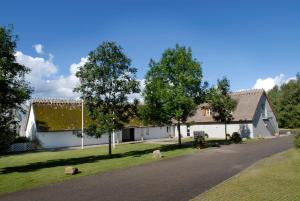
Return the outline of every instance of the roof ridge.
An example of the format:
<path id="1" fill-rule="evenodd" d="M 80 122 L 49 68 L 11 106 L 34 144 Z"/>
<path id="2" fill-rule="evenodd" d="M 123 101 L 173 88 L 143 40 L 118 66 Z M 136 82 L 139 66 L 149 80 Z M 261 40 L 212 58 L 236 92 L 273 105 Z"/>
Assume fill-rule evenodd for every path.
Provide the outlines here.
<path id="1" fill-rule="evenodd" d="M 31 103 L 35 103 L 48 104 L 78 104 L 82 103 L 82 100 L 71 99 L 57 98 L 33 98 L 31 101 Z"/>
<path id="2" fill-rule="evenodd" d="M 249 95 L 253 94 L 262 93 L 264 92 L 264 89 L 248 89 L 250 90 L 245 90 L 236 92 L 232 92 L 231 95 Z"/>

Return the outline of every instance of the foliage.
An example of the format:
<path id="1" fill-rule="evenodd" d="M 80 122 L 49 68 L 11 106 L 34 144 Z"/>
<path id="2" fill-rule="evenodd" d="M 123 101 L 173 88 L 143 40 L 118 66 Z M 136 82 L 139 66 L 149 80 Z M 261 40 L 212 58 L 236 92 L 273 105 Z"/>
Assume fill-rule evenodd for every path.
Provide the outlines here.
<path id="1" fill-rule="evenodd" d="M 88 111 L 89 115 L 94 122 L 89 127 L 85 129 L 85 133 L 91 136 L 100 137 L 104 134 L 109 134 L 109 155 L 111 155 L 111 133 L 115 130 L 119 130 L 123 128 L 125 123 L 129 121 L 133 116 L 136 111 L 137 104 L 139 103 L 135 100 L 132 104 L 128 100 L 128 95 L 140 92 L 139 83 L 136 79 L 135 76 L 137 69 L 131 66 L 131 61 L 124 53 L 122 48 L 114 42 L 103 42 L 100 46 L 93 51 L 89 53 L 87 62 L 79 68 L 79 70 L 76 74 L 80 81 L 80 86 L 74 89 L 74 91 L 82 93 L 81 97 L 84 101 Z"/>
<path id="2" fill-rule="evenodd" d="M 238 132 L 234 132 L 230 138 L 230 142 L 231 141 L 235 143 L 239 143 L 243 140 L 242 139 L 239 133 Z"/>
<path id="3" fill-rule="evenodd" d="M 204 135 L 199 135 L 195 137 L 194 140 L 194 146 L 201 149 L 206 148 L 207 148 L 207 143 Z"/>
<path id="4" fill-rule="evenodd" d="M 294 143 L 295 147 L 300 148 L 300 132 L 299 132 L 295 134 Z"/>
<path id="5" fill-rule="evenodd" d="M 233 116 L 232 114 L 237 105 L 236 101 L 231 98 L 229 94 L 230 92 L 230 85 L 229 81 L 226 77 L 222 78 L 224 79 L 218 80 L 217 87 L 212 87 L 209 93 L 208 99 L 208 103 L 209 103 L 213 113 L 213 117 L 216 121 L 223 122 L 225 125 L 225 131 L 226 141 L 227 139 L 227 123 L 228 123 L 233 120 Z"/>
<path id="6" fill-rule="evenodd" d="M 21 105 L 23 102 L 29 99 L 32 90 L 29 85 L 25 80 L 25 74 L 29 72 L 29 68 L 19 64 L 16 62 L 15 53 L 17 37 L 12 34 L 13 28 L 11 27 L 6 28 L 4 27 L 0 27 L 0 98 L 0 151 L 6 150 L 16 137 L 16 130 L 18 122 L 15 116 L 15 113 L 22 110 Z"/>
<path id="7" fill-rule="evenodd" d="M 16 139 L 12 142 L 15 143 L 25 143 L 30 142 L 30 139 L 24 136 L 20 136 L 16 137 Z"/>
<path id="8" fill-rule="evenodd" d="M 295 80 L 291 80 L 287 83 L 286 83 L 281 86 L 280 87 L 276 86 L 274 88 L 268 92 L 268 96 L 271 103 L 274 109 L 279 123 L 279 127 L 284 128 L 299 128 L 300 126 L 300 74 L 298 73 Z"/>
<path id="9" fill-rule="evenodd" d="M 194 113 L 197 107 L 204 99 L 204 89 L 207 84 L 203 85 L 201 84 L 202 80 L 202 74 L 201 65 L 197 60 L 193 58 L 191 49 L 183 46 L 176 45 L 174 49 L 169 48 L 163 52 L 160 61 L 156 62 L 151 59 L 149 65 L 150 68 L 145 77 L 145 89 L 143 93 L 145 105 L 140 110 L 140 116 L 146 124 L 162 125 L 163 124 L 171 124 L 172 120 L 176 120 L 179 135 L 179 143 L 181 146 L 180 124 L 185 123 L 188 117 Z"/>

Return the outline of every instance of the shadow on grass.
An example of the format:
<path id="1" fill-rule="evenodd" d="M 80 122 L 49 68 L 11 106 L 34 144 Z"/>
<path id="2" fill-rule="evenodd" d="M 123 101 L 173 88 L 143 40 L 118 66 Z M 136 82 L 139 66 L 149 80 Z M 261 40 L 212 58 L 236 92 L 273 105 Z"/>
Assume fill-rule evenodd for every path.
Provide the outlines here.
<path id="1" fill-rule="evenodd" d="M 152 153 L 153 151 L 158 149 L 162 152 L 170 151 L 175 150 L 179 148 L 178 145 L 177 145 L 171 144 L 173 145 L 161 145 L 154 148 L 142 150 L 136 150 L 130 151 L 120 154 L 113 154 L 111 158 L 107 155 L 98 155 L 100 156 L 93 155 L 89 156 L 72 158 L 62 159 L 49 160 L 47 161 L 30 163 L 25 165 L 20 166 L 16 166 L 6 167 L 0 169 L 0 174 L 6 174 L 18 172 L 31 172 L 46 168 L 49 168 L 63 166 L 73 166 L 81 164 L 93 163 L 95 162 L 118 158 L 133 157 L 140 157 L 144 155 Z M 188 143 L 182 143 L 181 149 L 182 148 L 187 148 L 192 146 L 194 144 Z"/>

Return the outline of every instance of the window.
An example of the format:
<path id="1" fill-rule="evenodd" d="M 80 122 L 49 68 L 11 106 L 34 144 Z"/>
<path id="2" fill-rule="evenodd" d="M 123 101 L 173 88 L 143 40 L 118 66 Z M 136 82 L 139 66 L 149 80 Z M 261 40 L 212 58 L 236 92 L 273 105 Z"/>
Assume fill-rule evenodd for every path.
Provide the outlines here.
<path id="1" fill-rule="evenodd" d="M 190 126 L 188 124 L 187 129 L 187 136 L 190 136 Z"/>
<path id="2" fill-rule="evenodd" d="M 211 116 L 211 109 L 207 108 L 205 110 L 205 116 Z"/>
<path id="3" fill-rule="evenodd" d="M 268 114 L 267 115 L 267 110 L 264 103 L 262 103 L 261 106 L 262 116 L 263 118 L 267 118 Z"/>
<path id="4" fill-rule="evenodd" d="M 166 127 L 167 133 L 169 133 L 169 127 L 168 126 Z"/>

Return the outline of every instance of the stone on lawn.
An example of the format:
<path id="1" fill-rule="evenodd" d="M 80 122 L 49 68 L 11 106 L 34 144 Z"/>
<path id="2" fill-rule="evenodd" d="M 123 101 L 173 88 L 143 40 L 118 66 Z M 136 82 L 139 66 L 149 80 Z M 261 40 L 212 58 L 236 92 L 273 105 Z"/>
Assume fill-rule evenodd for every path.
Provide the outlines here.
<path id="1" fill-rule="evenodd" d="M 160 150 L 156 150 L 154 151 L 153 152 L 153 157 L 159 159 L 157 158 L 162 158 L 162 154 L 161 154 Z"/>
<path id="2" fill-rule="evenodd" d="M 69 175 L 73 175 L 78 173 L 78 168 L 72 167 L 66 167 L 65 170 L 65 174 Z"/>

